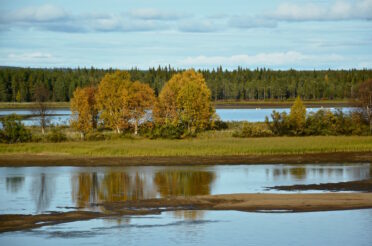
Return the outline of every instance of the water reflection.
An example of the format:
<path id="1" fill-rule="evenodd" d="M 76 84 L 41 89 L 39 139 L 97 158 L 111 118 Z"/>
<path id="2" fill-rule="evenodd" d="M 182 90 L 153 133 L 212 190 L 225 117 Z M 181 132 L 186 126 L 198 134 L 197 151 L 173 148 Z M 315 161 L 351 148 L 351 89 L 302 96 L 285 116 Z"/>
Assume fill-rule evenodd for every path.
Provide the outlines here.
<path id="1" fill-rule="evenodd" d="M 267 167 L 265 172 L 267 177 L 272 177 L 276 180 L 280 180 L 287 179 L 301 181 L 309 180 L 314 179 L 326 179 L 325 182 L 335 182 L 330 179 L 335 178 L 340 179 L 350 177 L 356 177 L 359 179 L 366 179 L 372 177 L 372 166 L 370 167 L 367 163 L 365 168 L 356 168 L 351 165 L 340 166 L 328 165 L 322 166 L 324 165 L 309 166 L 311 165 L 298 165 L 274 166 Z"/>
<path id="2" fill-rule="evenodd" d="M 17 192 L 23 187 L 25 178 L 23 177 L 7 177 L 6 180 L 6 187 L 7 191 L 9 191 L 13 193 L 15 193 Z"/>
<path id="3" fill-rule="evenodd" d="M 121 202 L 129 200 L 136 200 L 155 197 L 157 195 L 149 189 L 145 190 L 145 178 L 137 172 L 133 173 L 110 171 L 99 176 L 96 172 L 90 173 L 80 173 L 72 177 L 72 194 L 73 200 L 76 204 L 77 207 L 88 207 L 91 203 L 108 202 Z"/>
<path id="4" fill-rule="evenodd" d="M 162 197 L 173 196 L 188 196 L 203 195 L 207 195 L 211 194 L 211 186 L 216 176 L 214 172 L 206 171 L 178 171 L 176 170 L 168 171 L 160 171 L 155 174 L 154 181 L 157 187 L 158 191 Z M 174 216 L 178 218 L 189 219 L 193 220 L 202 218 L 204 213 L 203 211 L 175 211 Z"/>
<path id="5" fill-rule="evenodd" d="M 207 195 L 211 194 L 211 185 L 215 178 L 215 173 L 208 171 L 181 171 L 174 170 L 170 171 L 160 171 L 156 173 L 154 178 L 154 182 L 157 186 L 157 188 L 162 197 L 171 196 L 186 196 L 203 195 Z"/>
<path id="6" fill-rule="evenodd" d="M 99 176 L 96 172 L 90 173 L 80 173 L 72 178 L 72 198 L 77 207 L 89 207 L 91 203 L 110 202 L 121 202 L 131 200 L 137 200 L 155 198 L 158 193 L 161 197 L 174 196 L 183 196 L 206 195 L 211 194 L 211 185 L 215 177 L 215 173 L 207 171 L 191 171 L 167 170 L 159 171 L 150 177 L 148 177 L 138 172 L 132 172 L 116 171 L 112 170 Z M 177 216 L 181 216 L 187 218 L 196 218 L 202 214 L 202 212 L 191 211 L 186 213 L 184 211 L 180 212 L 176 212 Z M 148 181 L 151 185 L 146 185 Z"/>
<path id="7" fill-rule="evenodd" d="M 31 186 L 31 192 L 34 199 L 35 204 L 37 213 L 44 211 L 48 209 L 54 194 L 55 181 L 54 178 L 42 172 L 39 176 L 34 178 L 32 183 Z"/>
<path id="8" fill-rule="evenodd" d="M 190 196 L 216 194 L 271 192 L 279 192 L 274 190 L 267 190 L 267 187 L 300 184 L 331 183 L 368 179 L 372 177 L 372 166 L 368 164 L 342 164 L 332 165 L 318 164 L 312 165 L 259 165 L 219 166 L 195 166 L 191 167 L 179 166 L 168 167 L 164 166 L 153 167 L 149 166 L 143 167 L 54 167 L 38 168 L 0 168 L 0 195 L 2 199 L 0 203 L 0 213 L 37 213 L 47 211 L 58 211 L 70 209 L 74 207 L 87 208 L 95 210 L 97 207 L 90 208 L 92 203 L 115 202 L 173 196 Z M 186 218 L 195 218 L 201 214 L 187 213 L 175 213 L 175 216 L 180 216 Z"/>
<path id="9" fill-rule="evenodd" d="M 98 201 L 97 196 L 98 198 L 98 181 L 97 174 L 98 173 L 95 172 L 91 173 L 81 173 L 78 175 L 74 175 L 72 179 L 72 198 L 74 202 L 75 202 L 77 207 L 85 207 L 89 205 L 90 203 L 94 203 Z"/>

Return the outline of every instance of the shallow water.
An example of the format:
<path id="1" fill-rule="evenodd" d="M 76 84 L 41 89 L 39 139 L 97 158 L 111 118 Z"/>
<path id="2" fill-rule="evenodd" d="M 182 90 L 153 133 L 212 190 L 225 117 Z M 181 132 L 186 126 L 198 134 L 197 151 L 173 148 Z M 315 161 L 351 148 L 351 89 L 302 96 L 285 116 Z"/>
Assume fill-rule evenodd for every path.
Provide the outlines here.
<path id="1" fill-rule="evenodd" d="M 92 245 L 225 245 L 280 245 L 293 246 L 302 245 L 306 246 L 321 245 L 333 246 L 346 245 L 372 245 L 372 209 L 361 210 L 301 213 L 252 213 L 232 211 L 187 211 L 169 212 L 158 215 L 113 218 L 74 222 L 44 227 L 27 231 L 6 233 L 0 234 L 0 245 L 6 245 Z"/>
<path id="2" fill-rule="evenodd" d="M 257 122 L 261 122 L 265 121 L 266 116 L 270 118 L 273 110 L 274 110 L 280 113 L 285 112 L 289 113 L 290 109 L 288 108 L 266 108 L 262 109 L 258 108 L 256 109 L 216 109 L 217 115 L 224 121 L 242 121 Z M 48 113 L 56 115 L 48 117 L 51 123 L 55 125 L 65 125 L 69 124 L 71 112 L 69 109 L 54 109 Z M 9 115 L 13 113 L 20 115 L 30 115 L 34 114 L 34 111 L 27 109 L 0 109 L 0 115 Z M 22 121 L 27 125 L 38 125 L 38 117 L 31 117 Z M 344 108 L 339 108 L 344 112 L 350 112 L 353 108 L 346 107 Z M 315 112 L 321 108 L 308 108 L 306 112 Z M 334 111 L 338 108 L 322 108 Z"/>
<path id="3" fill-rule="evenodd" d="M 192 166 L 156 166 L 133 167 L 40 167 L 0 168 L 0 195 L 1 199 L 0 214 L 16 213 L 20 214 L 27 213 L 42 213 L 48 211 L 66 211 L 78 207 L 90 209 L 90 203 L 95 203 L 103 201 L 121 201 L 171 196 L 187 196 L 217 194 L 246 193 L 268 192 L 272 193 L 277 191 L 265 188 L 280 185 L 306 184 L 349 181 L 367 179 L 372 177 L 372 169 L 371 164 L 340 164 L 334 165 L 314 164 L 298 165 L 250 165 Z"/>

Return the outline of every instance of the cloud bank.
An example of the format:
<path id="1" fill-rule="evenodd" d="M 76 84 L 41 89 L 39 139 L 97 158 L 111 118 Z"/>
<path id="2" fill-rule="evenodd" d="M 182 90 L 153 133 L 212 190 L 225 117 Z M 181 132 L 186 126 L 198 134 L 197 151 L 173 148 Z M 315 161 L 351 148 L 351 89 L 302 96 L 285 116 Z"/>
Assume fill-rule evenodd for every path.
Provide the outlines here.
<path id="1" fill-rule="evenodd" d="M 350 21 L 357 20 L 372 21 L 372 0 L 358 0 L 356 1 L 334 1 L 329 4 L 320 2 L 303 4 L 287 3 L 280 4 L 272 10 L 264 13 L 253 15 L 239 13 L 239 8 L 236 13 L 224 14 L 218 14 L 206 16 L 197 16 L 192 13 L 188 13 L 178 10 L 169 11 L 153 8 L 142 8 L 114 13 L 82 13 L 74 14 L 62 7 L 50 4 L 22 8 L 0 12 L 0 31 L 5 31 L 15 28 L 20 28 L 44 30 L 59 32 L 136 32 L 170 30 L 182 32 L 193 32 L 197 33 L 222 31 L 231 29 L 270 28 L 276 28 L 279 22 L 283 21 L 292 22 L 315 21 Z"/>
<path id="2" fill-rule="evenodd" d="M 250 55 L 244 54 L 229 56 L 205 56 L 187 57 L 186 59 L 179 61 L 180 65 L 189 66 L 214 67 L 221 65 L 228 67 L 235 66 L 263 66 L 278 67 L 286 65 L 304 64 L 309 63 L 315 64 L 342 61 L 343 57 L 339 55 L 334 54 L 328 55 L 310 55 L 295 51 L 290 51 L 286 52 L 260 53 L 254 55 Z"/>
<path id="3" fill-rule="evenodd" d="M 273 11 L 268 13 L 266 17 L 279 21 L 329 21 L 352 20 L 372 20 L 372 0 L 360 0 L 358 1 L 352 1 L 348 2 L 344 1 L 336 1 L 329 5 L 311 3 L 305 4 L 297 4 L 285 3 L 281 4 Z"/>

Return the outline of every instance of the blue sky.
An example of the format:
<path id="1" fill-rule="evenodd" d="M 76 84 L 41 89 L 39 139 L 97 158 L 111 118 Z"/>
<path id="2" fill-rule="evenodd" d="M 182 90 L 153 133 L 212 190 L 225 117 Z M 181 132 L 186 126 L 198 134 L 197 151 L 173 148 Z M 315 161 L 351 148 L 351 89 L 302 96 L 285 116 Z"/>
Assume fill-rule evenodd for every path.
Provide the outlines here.
<path id="1" fill-rule="evenodd" d="M 136 67 L 144 69 L 151 67 L 170 65 L 179 68 L 213 68 L 221 65 L 229 70 L 239 66 L 248 68 L 265 67 L 275 69 L 329 69 L 372 68 L 372 0 L 345 0 L 327 1 L 323 0 L 305 1 L 300 0 L 292 1 L 275 0 L 271 1 L 215 0 L 187 0 L 130 0 L 126 1 L 112 0 L 49 1 L 35 0 L 0 0 L 0 65 L 31 67 L 72 67 L 127 68 Z"/>

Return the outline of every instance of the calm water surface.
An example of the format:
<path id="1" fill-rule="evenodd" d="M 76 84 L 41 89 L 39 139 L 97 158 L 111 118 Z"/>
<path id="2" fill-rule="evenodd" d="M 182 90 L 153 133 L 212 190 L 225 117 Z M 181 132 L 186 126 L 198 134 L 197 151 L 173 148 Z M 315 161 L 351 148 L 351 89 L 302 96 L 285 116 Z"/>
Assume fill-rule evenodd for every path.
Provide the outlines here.
<path id="1" fill-rule="evenodd" d="M 223 194 L 245 192 L 275 192 L 264 188 L 269 186 L 282 185 L 348 181 L 372 178 L 372 164 L 344 164 L 330 165 L 314 164 L 312 165 L 260 165 L 173 167 L 91 167 L 39 167 L 17 168 L 0 168 L 0 213 L 39 213 L 49 211 L 65 211 L 78 207 L 90 210 L 89 203 L 103 201 L 119 201 L 176 195 L 190 196 L 208 194 Z M 186 211 L 166 212 L 159 215 L 137 216 L 126 216 L 67 223 L 18 232 L 0 233 L 0 245 L 148 245 L 297 245 L 372 245 L 372 209 L 360 210 L 324 212 L 296 213 L 250 213 L 234 211 Z"/>
<path id="2" fill-rule="evenodd" d="M 290 109 L 288 108 L 281 108 L 277 109 L 271 108 L 266 108 L 264 109 L 258 108 L 256 109 L 216 109 L 216 112 L 223 121 L 239 121 L 260 122 L 265 121 L 265 117 L 268 116 L 269 118 L 273 110 L 280 112 L 285 112 L 289 113 Z M 54 109 L 49 112 L 49 114 L 53 114 L 56 116 L 50 116 L 49 118 L 52 124 L 57 125 L 65 125 L 69 124 L 71 112 L 69 109 Z M 28 109 L 0 109 L 0 115 L 9 115 L 13 113 L 20 115 L 32 115 L 34 112 Z M 25 125 L 38 125 L 38 117 L 31 117 L 23 121 Z M 316 112 L 321 108 L 308 108 L 306 112 Z M 346 107 L 344 108 L 339 108 L 344 112 L 350 112 L 353 108 Z M 338 109 L 336 108 L 322 108 L 334 111 Z"/>
<path id="3" fill-rule="evenodd" d="M 322 245 L 331 246 L 352 245 L 368 246 L 372 245 L 372 209 L 364 210 L 300 213 L 251 213 L 232 211 L 201 211 L 197 217 L 190 216 L 191 211 L 181 211 L 177 214 L 168 212 L 157 215 L 134 217 L 125 217 L 109 219 L 100 219 L 55 225 L 27 231 L 6 233 L 0 234 L 0 245 L 64 245 L 169 245 L 271 245 L 296 246 L 300 245 L 307 246 Z"/>
<path id="4" fill-rule="evenodd" d="M 267 190 L 267 187 L 279 185 L 306 184 L 348 181 L 366 179 L 372 177 L 371 164 L 340 164 L 338 165 L 264 165 L 212 166 L 195 166 L 155 167 L 151 166 L 141 167 L 40 167 L 14 168 L 0 168 L 0 195 L 1 199 L 0 214 L 11 213 L 41 213 L 47 211 L 69 210 L 73 207 L 80 207 L 89 209 L 89 204 L 104 201 L 120 201 L 153 198 L 170 196 L 187 196 L 217 194 L 275 192 L 275 190 Z"/>

